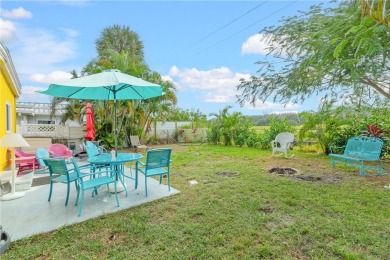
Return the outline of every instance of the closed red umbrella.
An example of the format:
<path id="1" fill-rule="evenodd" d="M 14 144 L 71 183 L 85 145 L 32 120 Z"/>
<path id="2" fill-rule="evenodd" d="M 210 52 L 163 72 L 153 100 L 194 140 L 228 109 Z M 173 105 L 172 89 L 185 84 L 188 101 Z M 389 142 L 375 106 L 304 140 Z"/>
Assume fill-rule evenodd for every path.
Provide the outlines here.
<path id="1" fill-rule="evenodd" d="M 95 131 L 94 122 L 94 118 L 92 106 L 89 102 L 86 105 L 86 113 L 85 111 L 86 117 L 86 128 L 87 132 L 85 136 L 85 139 L 92 141 L 96 138 Z"/>

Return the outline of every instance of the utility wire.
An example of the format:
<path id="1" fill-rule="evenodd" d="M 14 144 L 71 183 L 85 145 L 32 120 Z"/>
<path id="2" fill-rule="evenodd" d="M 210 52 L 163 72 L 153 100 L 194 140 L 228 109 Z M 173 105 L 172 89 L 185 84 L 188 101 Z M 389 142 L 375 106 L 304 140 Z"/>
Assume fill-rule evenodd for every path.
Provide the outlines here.
<path id="1" fill-rule="evenodd" d="M 233 37 L 247 29 L 270 17 L 275 14 L 285 9 L 295 3 L 299 1 L 297 0 L 277 10 L 265 17 L 259 20 L 244 28 L 237 32 L 222 40 L 202 50 L 198 52 L 198 54 L 203 52 L 211 48 L 216 46 L 225 41 Z"/>
<path id="2" fill-rule="evenodd" d="M 224 25 L 215 30 L 202 38 L 197 42 L 196 43 L 196 44 L 201 42 L 218 32 L 225 28 L 234 22 L 253 11 L 259 7 L 265 4 L 265 3 L 269 1 L 267 0 L 254 7 L 248 11 L 236 18 Z"/>

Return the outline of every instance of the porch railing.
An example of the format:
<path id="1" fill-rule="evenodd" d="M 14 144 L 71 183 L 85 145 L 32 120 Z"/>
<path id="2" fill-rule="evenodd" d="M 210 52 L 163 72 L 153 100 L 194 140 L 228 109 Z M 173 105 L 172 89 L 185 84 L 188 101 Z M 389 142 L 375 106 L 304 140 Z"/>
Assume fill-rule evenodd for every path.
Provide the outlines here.
<path id="1" fill-rule="evenodd" d="M 70 139 L 83 138 L 85 134 L 85 127 L 81 126 L 56 125 L 50 124 L 23 124 L 19 126 L 19 132 L 22 136 L 27 137 L 44 137 L 59 138 Z"/>
<path id="2" fill-rule="evenodd" d="M 26 114 L 36 115 L 37 114 L 50 115 L 51 111 L 52 108 L 51 103 L 46 103 L 26 102 L 17 102 L 16 105 L 16 109 L 17 113 Z M 61 115 L 65 113 L 67 104 L 57 104 L 55 114 Z"/>

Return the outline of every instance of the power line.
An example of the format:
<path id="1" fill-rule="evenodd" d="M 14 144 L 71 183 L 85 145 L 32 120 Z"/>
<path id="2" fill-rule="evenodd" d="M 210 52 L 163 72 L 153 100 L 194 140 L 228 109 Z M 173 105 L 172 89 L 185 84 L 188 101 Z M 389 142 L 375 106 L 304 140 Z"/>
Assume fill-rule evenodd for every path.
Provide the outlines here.
<path id="1" fill-rule="evenodd" d="M 201 42 L 218 32 L 225 28 L 234 22 L 253 11 L 259 7 L 265 4 L 265 3 L 269 1 L 267 0 L 249 10 L 243 14 L 236 18 L 232 20 L 226 24 L 222 26 L 205 36 L 199 40 L 196 44 Z"/>
<path id="2" fill-rule="evenodd" d="M 281 11 L 285 9 L 295 3 L 299 1 L 297 0 L 277 10 L 265 17 L 259 20 L 244 28 L 237 32 L 222 40 L 202 50 L 198 52 L 198 54 L 203 52 L 211 48 L 216 46 L 225 41 L 235 36 L 245 30 L 255 25 L 264 20 Z"/>

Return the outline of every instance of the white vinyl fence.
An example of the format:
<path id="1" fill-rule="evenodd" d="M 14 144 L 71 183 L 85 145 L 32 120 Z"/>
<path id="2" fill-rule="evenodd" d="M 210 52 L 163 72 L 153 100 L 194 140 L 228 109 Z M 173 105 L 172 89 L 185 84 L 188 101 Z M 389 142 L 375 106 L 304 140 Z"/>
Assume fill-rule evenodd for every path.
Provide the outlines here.
<path id="1" fill-rule="evenodd" d="M 192 123 L 188 121 L 189 122 L 157 122 L 155 130 L 153 124 L 150 133 L 149 131 L 149 136 L 156 134 L 157 138 L 161 140 L 167 140 L 167 142 L 174 141 L 175 132 L 178 131 L 178 136 L 177 141 L 181 143 L 186 142 L 203 142 L 206 137 L 206 130 L 208 129 L 202 128 L 196 129 L 195 127 L 194 130 L 191 126 Z"/>

